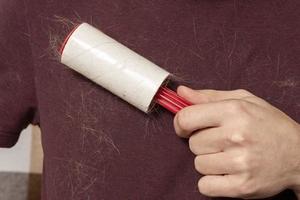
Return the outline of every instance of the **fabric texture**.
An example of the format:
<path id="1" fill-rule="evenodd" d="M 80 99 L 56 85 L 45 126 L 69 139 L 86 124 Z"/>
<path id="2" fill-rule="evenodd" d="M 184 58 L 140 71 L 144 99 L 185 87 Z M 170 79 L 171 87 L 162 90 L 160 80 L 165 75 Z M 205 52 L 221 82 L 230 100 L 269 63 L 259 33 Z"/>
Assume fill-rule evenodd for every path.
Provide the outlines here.
<path id="1" fill-rule="evenodd" d="M 0 146 L 9 147 L 16 143 L 20 132 L 23 129 L 30 123 L 34 123 L 35 110 L 36 104 L 33 67 L 31 52 L 28 37 L 24 34 L 28 33 L 24 13 L 22 10 L 23 6 L 19 3 L 11 1 L 6 1 L 1 6 L 1 16 L 0 24 L 1 28 L 0 37 L 0 46 L 1 50 L 0 59 L 0 89 L 1 93 L 0 100 L 0 111 L 1 115 L 0 124 Z"/>
<path id="2" fill-rule="evenodd" d="M 244 88 L 265 99 L 299 122 L 300 118 L 300 85 L 299 81 L 300 73 L 300 25 L 300 2 L 296 0 L 253 0 L 249 1 L 223 0 L 109 0 L 66 0 L 62 1 L 56 0 L 41 1 L 35 0 L 2 0 L 0 4 L 1 17 L 0 22 L 0 146 L 7 147 L 14 145 L 21 130 L 30 123 L 39 124 L 42 131 L 42 141 L 44 153 L 44 167 L 42 191 L 42 200 L 117 199 L 176 199 L 197 200 L 213 199 L 200 194 L 196 185 L 200 176 L 194 169 L 194 157 L 188 147 L 188 140 L 177 138 L 173 128 L 173 115 L 160 108 L 148 116 L 65 66 L 59 63 L 59 57 L 53 54 L 53 41 L 66 34 L 66 27 L 55 18 L 61 16 L 74 21 L 85 21 L 97 27 L 107 34 L 149 59 L 178 77 L 173 86 L 183 84 L 197 89 L 209 88 L 226 90 Z M 296 199 L 291 191 L 286 191 L 271 199 Z"/>

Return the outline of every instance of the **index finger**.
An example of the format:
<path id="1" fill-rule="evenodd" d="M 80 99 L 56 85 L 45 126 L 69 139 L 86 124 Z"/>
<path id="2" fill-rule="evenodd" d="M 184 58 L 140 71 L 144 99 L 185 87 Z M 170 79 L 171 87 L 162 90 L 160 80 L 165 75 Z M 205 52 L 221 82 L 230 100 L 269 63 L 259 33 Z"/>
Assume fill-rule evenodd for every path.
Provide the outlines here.
<path id="1" fill-rule="evenodd" d="M 178 136 L 187 138 L 188 137 L 195 131 L 201 129 L 212 127 L 216 127 L 221 126 L 222 122 L 223 122 L 227 115 L 227 114 L 224 108 L 224 102 L 211 102 L 213 103 L 209 103 L 194 105 L 190 106 L 183 109 L 177 113 L 174 119 L 174 127 L 176 132 Z"/>

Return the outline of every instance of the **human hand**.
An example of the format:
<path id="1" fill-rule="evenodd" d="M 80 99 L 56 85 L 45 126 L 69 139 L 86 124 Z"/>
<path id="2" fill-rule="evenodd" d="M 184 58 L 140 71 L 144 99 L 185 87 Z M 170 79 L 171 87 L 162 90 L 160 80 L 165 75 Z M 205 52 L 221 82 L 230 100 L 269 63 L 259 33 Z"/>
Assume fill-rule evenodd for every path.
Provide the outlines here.
<path id="1" fill-rule="evenodd" d="M 195 162 L 195 167 L 198 172 L 204 175 L 198 182 L 198 187 L 201 193 L 208 196 L 217 197 L 232 197 L 252 199 L 272 196 L 287 188 L 293 189 L 300 200 L 300 125 L 281 111 L 271 105 L 265 101 L 244 90 L 225 91 L 205 90 L 193 90 L 183 86 L 180 86 L 177 91 L 179 95 L 188 100 L 195 105 L 187 107 L 178 112 L 174 119 L 174 127 L 178 136 L 188 138 L 191 151 L 196 155 Z"/>

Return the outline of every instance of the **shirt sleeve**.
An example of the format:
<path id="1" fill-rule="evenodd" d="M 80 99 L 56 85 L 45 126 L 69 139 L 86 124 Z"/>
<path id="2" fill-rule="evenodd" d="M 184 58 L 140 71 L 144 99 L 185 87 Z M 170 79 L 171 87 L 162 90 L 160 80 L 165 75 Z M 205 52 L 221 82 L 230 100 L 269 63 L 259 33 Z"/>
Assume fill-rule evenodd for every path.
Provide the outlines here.
<path id="1" fill-rule="evenodd" d="M 24 13 L 16 12 L 16 6 L 22 6 L 17 3 L 18 1 L 5 0 L 6 6 L 0 11 L 1 15 L 0 22 L 0 97 L 0 147 L 12 147 L 18 140 L 20 132 L 31 123 L 38 124 L 37 115 L 37 102 L 35 93 L 34 78 L 34 71 L 29 40 L 29 36 L 24 15 Z"/>

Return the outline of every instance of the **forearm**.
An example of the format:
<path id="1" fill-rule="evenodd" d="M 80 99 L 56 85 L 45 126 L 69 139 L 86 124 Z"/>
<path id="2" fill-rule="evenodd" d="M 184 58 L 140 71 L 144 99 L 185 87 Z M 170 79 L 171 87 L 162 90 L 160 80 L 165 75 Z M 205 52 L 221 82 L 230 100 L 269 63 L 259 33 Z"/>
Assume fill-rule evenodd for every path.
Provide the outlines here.
<path id="1" fill-rule="evenodd" d="M 294 183 L 293 188 L 292 188 L 294 192 L 297 197 L 298 200 L 300 200 L 300 156 L 299 157 L 297 157 L 298 162 L 297 163 L 297 167 L 296 172 L 294 178 L 295 176 Z M 295 125 L 297 126 L 298 132 L 300 136 L 300 124 Z M 300 153 L 299 151 L 299 156 L 300 154 Z M 300 142 L 299 145 L 300 147 Z"/>

